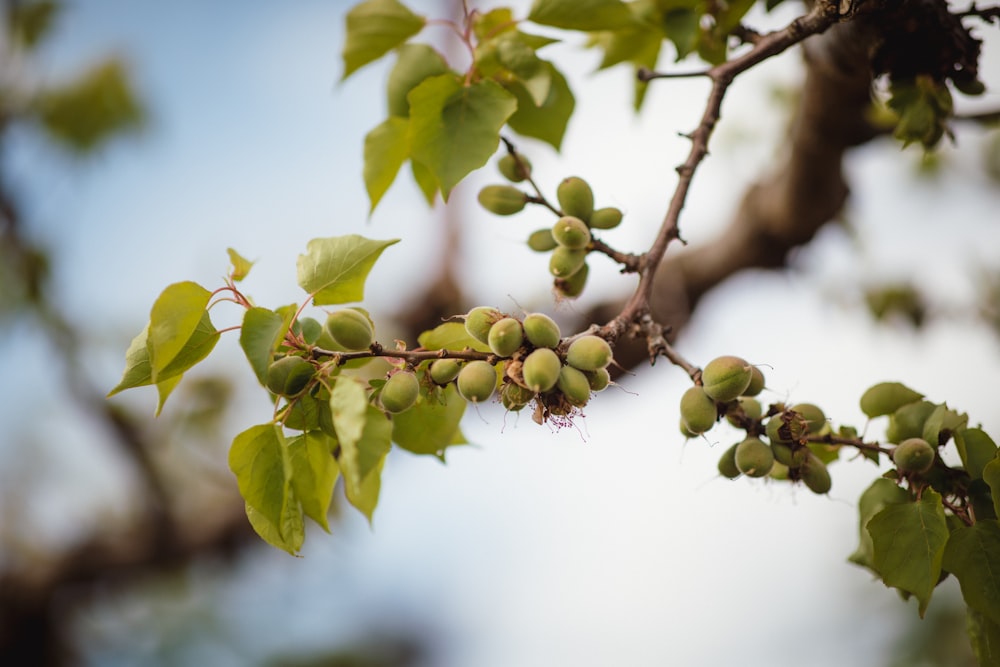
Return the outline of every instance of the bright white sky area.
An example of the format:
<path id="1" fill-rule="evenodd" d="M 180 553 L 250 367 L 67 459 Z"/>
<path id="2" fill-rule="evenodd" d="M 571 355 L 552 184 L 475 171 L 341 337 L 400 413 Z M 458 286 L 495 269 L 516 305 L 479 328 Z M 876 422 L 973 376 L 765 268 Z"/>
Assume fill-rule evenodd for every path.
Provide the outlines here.
<path id="1" fill-rule="evenodd" d="M 689 380 L 663 361 L 595 399 L 576 428 L 556 432 L 492 407 L 469 411 L 462 429 L 476 445 L 451 452 L 447 465 L 401 452 L 389 456 L 373 530 L 353 515 L 337 525 L 333 536 L 311 531 L 301 560 L 263 546 L 232 571 L 206 566 L 169 584 L 156 600 L 126 598 L 101 607 L 82 623 L 90 665 L 185 664 L 240 665 L 349 640 L 371 630 L 413 626 L 433 644 L 433 665 L 461 667 L 650 665 L 864 667 L 883 665 L 896 627 L 917 612 L 845 559 L 857 543 L 856 499 L 878 473 L 869 462 L 836 463 L 828 498 L 782 484 L 718 478 L 716 460 L 738 435 L 722 427 L 687 444 L 677 430 L 676 405 Z M 144 324 L 152 301 L 168 283 L 190 279 L 214 288 L 228 267 L 227 246 L 258 262 L 244 288 L 262 305 L 274 307 L 305 298 L 295 283 L 295 259 L 312 237 L 352 233 L 404 240 L 386 251 L 370 278 L 367 305 L 377 316 L 413 296 L 436 256 L 442 225 L 420 200 L 405 171 L 371 218 L 361 178 L 362 139 L 384 116 L 383 88 L 390 61 L 369 66 L 340 84 L 345 2 L 140 3 L 76 0 L 45 54 L 43 75 L 59 77 L 112 50 L 127 56 L 152 116 L 145 133 L 77 166 L 31 139 L 20 139 L 8 159 L 38 235 L 53 247 L 61 303 L 93 344 L 92 374 L 109 388 L 118 382 L 128 341 Z M 961 317 L 936 322 L 923 333 L 874 326 L 849 300 L 866 276 L 912 278 L 940 299 L 971 303 L 976 266 L 1000 263 L 1000 193 L 979 168 L 982 130 L 958 127 L 959 146 L 945 150 L 948 169 L 938 180 L 916 178 L 917 151 L 880 141 L 850 156 L 852 235 L 831 228 L 796 256 L 794 272 L 749 275 L 711 294 L 678 345 L 681 353 L 699 365 L 720 354 L 737 354 L 766 367 L 770 400 L 818 402 L 834 422 L 865 426 L 856 399 L 874 382 L 897 379 L 966 411 L 996 437 L 1000 432 L 995 389 L 1000 360 L 998 340 Z M 599 59 L 573 46 L 556 46 L 543 53 L 568 69 L 578 106 L 561 155 L 532 140 L 519 142 L 550 191 L 563 176 L 581 175 L 593 184 L 599 204 L 624 208 L 626 222 L 606 239 L 620 249 L 639 252 L 654 235 L 688 145 L 676 134 L 693 129 L 708 87 L 700 81 L 657 81 L 640 116 L 631 113 L 631 86 L 626 69 L 591 74 Z M 37 370 L 48 349 L 22 325 L 0 342 L 0 484 L 26 456 L 46 463 L 30 520 L 42 541 L 55 542 L 108 511 L 128 504 L 129 487 L 100 433 L 60 400 L 58 374 Z M 801 73 L 797 54 L 790 53 L 740 78 L 727 98 L 711 155 L 697 177 L 681 222 L 685 237 L 695 244 L 721 228 L 745 187 L 773 164 L 788 112 L 774 93 L 795 85 Z M 540 213 L 497 219 L 475 205 L 477 187 L 499 179 L 490 165 L 456 189 L 452 205 L 463 207 L 468 255 L 461 263 L 465 283 L 482 304 L 553 311 L 545 259 L 522 244 L 530 231 L 551 221 Z M 593 261 L 590 290 L 574 309 L 632 288 L 609 262 Z M 233 335 L 219 344 L 214 364 L 249 386 L 255 382 Z M 249 391 L 231 434 L 270 418 L 264 392 Z M 995 38 L 982 67 L 991 90 L 1000 91 L 1000 61 Z M 116 399 L 154 411 L 152 390 Z M 781 26 L 796 10 L 786 7 L 756 25 Z M 412 1 L 414 11 L 439 16 L 438 2 Z M 1000 107 L 1000 92 L 990 92 L 977 105 Z M 420 39 L 447 37 L 435 28 Z"/>

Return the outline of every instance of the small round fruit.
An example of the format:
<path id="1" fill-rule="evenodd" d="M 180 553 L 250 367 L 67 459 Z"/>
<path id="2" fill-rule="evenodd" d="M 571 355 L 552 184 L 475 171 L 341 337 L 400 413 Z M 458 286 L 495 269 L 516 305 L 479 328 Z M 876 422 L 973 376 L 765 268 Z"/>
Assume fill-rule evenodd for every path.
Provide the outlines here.
<path id="1" fill-rule="evenodd" d="M 419 395 L 419 381 L 414 373 L 407 371 L 394 373 L 386 382 L 381 391 L 380 398 L 383 407 L 387 412 L 395 414 L 409 409 L 415 404 Z"/>
<path id="2" fill-rule="evenodd" d="M 339 345 L 348 350 L 357 351 L 368 349 L 374 341 L 374 331 L 370 320 L 360 311 L 351 308 L 347 308 L 333 312 L 329 315 L 325 323 L 325 328 L 327 332 Z"/>
<path id="3" fill-rule="evenodd" d="M 523 323 L 524 334 L 528 341 L 535 347 L 554 348 L 558 346 L 561 340 L 561 331 L 557 323 L 550 317 L 542 313 L 532 313 L 525 316 Z"/>
<path id="4" fill-rule="evenodd" d="M 585 262 L 582 267 L 572 275 L 567 278 L 557 278 L 554 282 L 554 288 L 558 295 L 564 298 L 576 298 L 581 294 L 585 286 L 589 272 L 589 267 Z"/>
<path id="5" fill-rule="evenodd" d="M 709 362 L 702 371 L 702 383 L 707 394 L 717 401 L 724 402 L 732 400 L 743 394 L 750 384 L 752 373 L 752 366 L 742 358 L 729 355 L 725 355 L 716 358 Z"/>
<path id="6" fill-rule="evenodd" d="M 585 335 L 574 340 L 569 346 L 566 352 L 566 362 L 579 370 L 586 371 L 591 371 L 607 367 L 613 359 L 612 349 L 606 340 L 596 335 Z"/>
<path id="7" fill-rule="evenodd" d="M 489 332 L 493 324 L 505 316 L 496 309 L 489 307 L 474 307 L 465 317 L 465 327 L 467 332 L 474 338 L 484 344 L 488 344 L 488 340 Z"/>
<path id="8" fill-rule="evenodd" d="M 549 268 L 551 274 L 557 278 L 567 278 L 578 272 L 585 264 L 587 254 L 587 250 L 583 249 L 574 249 L 563 246 L 557 246 L 552 252 L 550 257 Z"/>
<path id="9" fill-rule="evenodd" d="M 551 228 L 546 228 L 537 230 L 531 233 L 528 238 L 527 243 L 530 249 L 539 252 L 547 252 L 556 248 L 558 244 L 553 237 Z"/>
<path id="10" fill-rule="evenodd" d="M 535 396 L 534 392 L 513 382 L 508 382 L 503 387 L 501 391 L 501 404 L 509 411 L 518 411 L 524 408 Z"/>
<path id="11" fill-rule="evenodd" d="M 521 323 L 514 317 L 504 317 L 493 324 L 489 331 L 487 342 L 491 350 L 500 357 L 509 357 L 523 345 L 524 335 Z"/>
<path id="12" fill-rule="evenodd" d="M 453 359 L 438 359 L 431 363 L 429 371 L 432 380 L 439 385 L 445 385 L 456 379 L 460 371 L 461 367 L 457 360 Z"/>
<path id="13" fill-rule="evenodd" d="M 717 420 L 718 415 L 715 403 L 704 391 L 701 386 L 692 386 L 685 391 L 680 400 L 680 413 L 682 421 L 689 431 L 695 434 L 701 434 L 711 429 Z"/>
<path id="14" fill-rule="evenodd" d="M 512 182 L 517 183 L 524 181 L 531 174 L 531 164 L 529 160 L 522 155 L 515 156 L 508 153 L 501 157 L 498 163 L 498 170 L 506 179 Z"/>
<path id="15" fill-rule="evenodd" d="M 497 215 L 507 216 L 520 212 L 525 206 L 527 202 L 527 195 L 516 187 L 508 185 L 488 185 L 481 189 L 478 195 L 478 201 L 485 209 Z"/>
<path id="16" fill-rule="evenodd" d="M 814 455 L 810 454 L 806 461 L 801 468 L 800 475 L 801 481 L 813 492 L 819 495 L 825 494 L 829 492 L 832 486 L 832 481 L 827 466 L 818 458 Z"/>
<path id="17" fill-rule="evenodd" d="M 275 394 L 288 397 L 294 397 L 301 393 L 306 387 L 315 374 L 316 368 L 304 358 L 297 356 L 285 356 L 275 361 L 268 366 L 266 377 L 266 387 Z"/>
<path id="18" fill-rule="evenodd" d="M 752 375 L 751 380 L 748 386 L 741 395 L 751 397 L 759 395 L 764 388 L 765 384 L 765 379 L 763 374 L 757 366 L 752 366 Z"/>
<path id="19" fill-rule="evenodd" d="M 462 397 L 473 403 L 486 402 L 493 394 L 496 387 L 497 376 L 494 367 L 486 361 L 476 360 L 468 363 L 462 368 L 457 378 L 457 388 Z"/>
<path id="20" fill-rule="evenodd" d="M 589 400 L 591 391 L 589 381 L 584 373 L 571 366 L 563 366 L 560 370 L 557 382 L 557 387 L 571 404 L 579 407 L 585 405 Z"/>
<path id="21" fill-rule="evenodd" d="M 724 477 L 730 479 L 734 479 L 738 477 L 742 474 L 736 464 L 735 456 L 738 442 L 727 449 L 720 458 L 718 464 L 719 473 Z"/>
<path id="22" fill-rule="evenodd" d="M 933 465 L 936 450 L 925 440 L 921 438 L 909 438 L 900 443 L 892 452 L 892 459 L 900 472 L 905 473 L 923 474 L 929 471 Z"/>
<path id="23" fill-rule="evenodd" d="M 800 403 L 791 407 L 791 410 L 797 413 L 804 421 L 809 433 L 818 434 L 826 424 L 826 417 L 822 409 L 815 405 L 810 403 Z"/>
<path id="24" fill-rule="evenodd" d="M 564 215 L 574 216 L 586 222 L 589 220 L 594 211 L 594 196 L 591 188 L 586 181 L 578 177 L 567 177 L 557 187 L 557 199 Z"/>
<path id="25" fill-rule="evenodd" d="M 691 439 L 699 436 L 699 434 L 694 433 L 690 431 L 682 419 L 681 419 L 679 423 L 679 430 L 682 435 L 687 439 Z"/>
<path id="26" fill-rule="evenodd" d="M 798 443 L 789 443 L 772 440 L 771 443 L 772 452 L 776 461 L 791 468 L 797 468 L 803 465 L 810 454 L 809 448 Z"/>
<path id="27" fill-rule="evenodd" d="M 740 396 L 727 413 L 727 421 L 735 426 L 739 426 L 739 422 L 737 418 L 738 413 L 736 407 L 747 418 L 754 420 L 760 419 L 763 415 L 763 408 L 759 401 L 752 397 Z"/>
<path id="28" fill-rule="evenodd" d="M 538 348 L 527 355 L 522 366 L 522 374 L 525 385 L 534 392 L 539 393 L 548 391 L 554 387 L 558 381 L 562 364 L 558 355 L 550 348 Z"/>
<path id="29" fill-rule="evenodd" d="M 585 249 L 592 239 L 587 224 L 580 219 L 572 216 L 562 216 L 554 225 L 551 231 L 553 239 L 561 246 L 572 249 Z"/>
<path id="30" fill-rule="evenodd" d="M 607 388 L 611 382 L 611 377 L 607 368 L 600 368 L 593 371 L 586 372 L 590 385 L 591 390 L 595 392 L 600 392 Z"/>
<path id="31" fill-rule="evenodd" d="M 623 213 L 620 209 L 613 207 L 608 207 L 595 210 L 588 221 L 591 228 L 608 230 L 615 228 L 620 225 L 623 217 Z"/>
<path id="32" fill-rule="evenodd" d="M 744 474 L 750 477 L 762 477 L 767 475 L 772 469 L 774 462 L 774 456 L 770 446 L 758 438 L 754 437 L 749 437 L 738 444 L 735 453 L 735 462 L 738 469 Z"/>

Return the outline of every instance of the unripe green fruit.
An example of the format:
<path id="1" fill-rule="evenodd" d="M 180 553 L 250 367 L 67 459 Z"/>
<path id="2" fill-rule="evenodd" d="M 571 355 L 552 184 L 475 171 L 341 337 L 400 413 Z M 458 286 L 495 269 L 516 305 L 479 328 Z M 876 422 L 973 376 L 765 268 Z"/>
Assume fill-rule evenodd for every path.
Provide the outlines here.
<path id="1" fill-rule="evenodd" d="M 891 414 L 903 406 L 921 399 L 923 395 L 897 382 L 884 382 L 875 385 L 866 390 L 860 400 L 860 406 L 865 415 L 871 418 Z"/>
<path id="2" fill-rule="evenodd" d="M 513 382 L 508 382 L 503 387 L 501 391 L 501 402 L 506 409 L 510 411 L 518 411 L 524 408 L 534 397 L 535 393 Z"/>
<path id="3" fill-rule="evenodd" d="M 921 438 L 909 438 L 900 443 L 892 452 L 892 459 L 900 472 L 922 474 L 930 470 L 933 465 L 935 457 L 935 449 L 925 440 Z"/>
<path id="4" fill-rule="evenodd" d="M 581 371 L 571 366 L 563 366 L 560 370 L 559 377 L 557 383 L 559 389 L 570 403 L 578 407 L 586 404 L 589 400 L 591 391 L 589 382 L 586 375 Z"/>
<path id="5" fill-rule="evenodd" d="M 460 395 L 468 401 L 474 403 L 484 402 L 492 396 L 496 387 L 497 376 L 494 367 L 486 361 L 476 360 L 468 363 L 462 368 L 457 378 L 457 387 Z"/>
<path id="6" fill-rule="evenodd" d="M 501 157 L 498 163 L 499 172 L 507 179 L 512 182 L 518 183 L 523 181 L 531 174 L 531 164 L 529 160 L 522 155 L 514 156 L 508 153 Z"/>
<path id="7" fill-rule="evenodd" d="M 585 249 L 592 239 L 587 224 L 580 219 L 572 216 L 563 216 L 556 222 L 551 231 L 553 239 L 561 246 L 573 249 Z"/>
<path id="8" fill-rule="evenodd" d="M 551 274 L 557 278 L 568 278 L 580 270 L 585 264 L 587 250 L 583 249 L 573 249 L 562 246 L 557 246 L 552 252 L 550 257 L 549 268 Z"/>
<path id="9" fill-rule="evenodd" d="M 495 354 L 502 357 L 509 357 L 523 344 L 524 336 L 521 324 L 516 318 L 506 317 L 499 320 L 490 328 L 488 336 L 488 345 Z"/>
<path id="10" fill-rule="evenodd" d="M 752 366 L 752 375 L 751 380 L 748 386 L 741 395 L 750 397 L 759 395 L 764 388 L 765 382 L 764 376 L 757 366 Z"/>
<path id="11" fill-rule="evenodd" d="M 596 335 L 585 335 L 574 340 L 569 346 L 566 352 L 566 360 L 568 364 L 582 371 L 591 371 L 607 367 L 613 359 L 612 349 L 606 340 Z"/>
<path id="12" fill-rule="evenodd" d="M 600 392 L 607 388 L 611 382 L 611 377 L 609 371 L 605 368 L 600 368 L 593 371 L 586 372 L 590 385 L 591 390 L 595 392 Z"/>
<path id="13" fill-rule="evenodd" d="M 523 327 L 525 336 L 530 343 L 536 347 L 550 348 L 554 348 L 558 346 L 561 340 L 561 332 L 557 323 L 550 317 L 542 313 L 533 313 L 526 315 L 523 321 Z"/>
<path id="14" fill-rule="evenodd" d="M 789 443 L 771 440 L 771 447 L 775 460 L 791 468 L 797 468 L 803 465 L 810 454 L 809 448 L 797 443 Z"/>
<path id="15" fill-rule="evenodd" d="M 347 308 L 333 312 L 329 315 L 325 323 L 325 328 L 327 332 L 338 344 L 347 350 L 354 351 L 367 350 L 374 341 L 374 331 L 370 320 L 360 311 L 351 308 Z"/>
<path id="16" fill-rule="evenodd" d="M 735 456 L 738 442 L 727 449 L 720 458 L 717 466 L 720 474 L 729 479 L 734 479 L 738 477 L 742 474 L 736 464 Z"/>
<path id="17" fill-rule="evenodd" d="M 588 221 L 591 228 L 609 230 L 617 227 L 622 222 L 623 214 L 620 209 L 613 207 L 606 207 L 594 211 Z"/>
<path id="18" fill-rule="evenodd" d="M 465 317 L 465 327 L 470 336 L 483 343 L 488 345 L 488 340 L 489 332 L 493 324 L 504 317 L 502 313 L 494 308 L 486 307 L 474 307 Z"/>
<path id="19" fill-rule="evenodd" d="M 554 282 L 555 289 L 559 296 L 566 298 L 576 298 L 581 294 L 586 284 L 586 281 L 589 274 L 589 267 L 585 262 L 582 267 L 575 273 L 567 278 L 557 279 Z"/>
<path id="20" fill-rule="evenodd" d="M 680 400 L 680 414 L 683 423 L 692 434 L 701 434 L 709 430 L 714 426 L 718 415 L 715 403 L 704 391 L 701 386 L 692 386 L 685 391 Z"/>
<path id="21" fill-rule="evenodd" d="M 741 358 L 729 355 L 725 355 L 716 358 L 709 362 L 703 370 L 702 377 L 703 386 L 707 394 L 715 400 L 722 402 L 733 400 L 742 394 L 749 386 L 752 376 L 752 368 L 748 362 Z"/>
<path id="22" fill-rule="evenodd" d="M 529 235 L 527 243 L 530 249 L 539 252 L 547 252 L 555 249 L 558 245 L 553 236 L 550 228 L 535 230 Z"/>
<path id="23" fill-rule="evenodd" d="M 431 363 L 429 370 L 430 377 L 437 385 L 445 385 L 455 380 L 461 368 L 457 360 L 453 359 L 438 359 Z"/>
<path id="24" fill-rule="evenodd" d="M 818 434 L 826 425 L 826 417 L 822 409 L 815 405 L 810 403 L 799 403 L 790 408 L 799 415 L 804 421 L 809 433 Z"/>
<path id="25" fill-rule="evenodd" d="M 780 480 L 788 480 L 790 477 L 790 468 L 786 465 L 776 460 L 775 459 L 771 470 L 768 475 L 771 479 Z"/>
<path id="26" fill-rule="evenodd" d="M 761 418 L 763 414 L 763 408 L 759 401 L 750 397 L 740 396 L 734 406 L 738 407 L 747 418 L 755 420 Z M 736 409 L 732 407 L 726 416 L 728 422 L 735 426 L 739 426 L 739 422 L 735 417 Z"/>
<path id="27" fill-rule="evenodd" d="M 790 421 L 786 422 L 782 419 L 782 415 L 787 415 L 790 413 L 784 412 L 772 416 L 768 421 L 766 428 L 766 433 L 768 438 L 772 443 L 777 442 L 791 443 L 797 442 L 807 434 L 807 429 L 805 421 L 797 414 L 793 415 Z"/>
<path id="28" fill-rule="evenodd" d="M 679 423 L 679 430 L 682 435 L 687 439 L 691 439 L 696 437 L 699 435 L 689 430 L 682 418 Z"/>
<path id="29" fill-rule="evenodd" d="M 527 203 L 527 195 L 516 187 L 508 185 L 488 185 L 481 189 L 478 195 L 478 201 L 485 209 L 497 215 L 506 216 L 521 212 Z"/>
<path id="30" fill-rule="evenodd" d="M 558 381 L 562 364 L 558 355 L 550 348 L 538 348 L 530 353 L 524 360 L 522 367 L 522 374 L 525 385 L 533 391 L 537 393 L 548 391 L 554 387 Z"/>
<path id="31" fill-rule="evenodd" d="M 586 181 L 578 177 L 568 177 L 561 182 L 557 188 L 557 199 L 564 215 L 577 217 L 586 222 L 589 220 L 594 211 L 594 196 L 591 188 Z"/>
<path id="32" fill-rule="evenodd" d="M 407 371 L 394 373 L 386 382 L 381 391 L 380 398 L 383 408 L 390 413 L 399 413 L 409 409 L 415 404 L 419 395 L 419 382 L 415 374 Z"/>
<path id="33" fill-rule="evenodd" d="M 828 493 L 832 486 L 832 480 L 826 465 L 818 458 L 811 454 L 801 468 L 800 477 L 801 481 L 813 492 L 820 495 Z"/>
<path id="34" fill-rule="evenodd" d="M 266 377 L 266 387 L 275 394 L 288 397 L 294 397 L 301 393 L 306 387 L 315 374 L 316 368 L 304 358 L 296 356 L 285 356 L 275 361 L 268 366 Z"/>
<path id="35" fill-rule="evenodd" d="M 774 455 L 769 445 L 756 437 L 749 437 L 738 444 L 735 453 L 735 462 L 737 467 L 741 472 L 749 477 L 762 477 L 767 475 L 772 469 L 774 462 Z"/>

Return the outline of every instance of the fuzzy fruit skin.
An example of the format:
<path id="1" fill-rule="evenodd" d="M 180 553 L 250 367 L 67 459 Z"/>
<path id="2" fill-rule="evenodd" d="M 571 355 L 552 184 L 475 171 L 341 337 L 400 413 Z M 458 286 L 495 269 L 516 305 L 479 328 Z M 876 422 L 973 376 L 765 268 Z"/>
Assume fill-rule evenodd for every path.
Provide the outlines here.
<path id="1" fill-rule="evenodd" d="M 782 415 L 788 415 L 787 411 L 770 417 L 766 427 L 766 432 L 768 439 L 772 442 L 779 442 L 790 443 L 797 442 L 805 436 L 808 431 L 806 423 L 798 414 L 793 415 L 790 421 L 786 422 L 782 419 Z"/>
<path id="2" fill-rule="evenodd" d="M 736 405 L 742 410 L 744 415 L 750 419 L 760 419 L 763 414 L 763 408 L 759 401 L 750 397 L 742 396 L 737 399 Z M 737 426 L 739 425 L 733 408 L 727 414 L 727 419 L 732 425 Z"/>
<path id="3" fill-rule="evenodd" d="M 460 364 L 454 359 L 438 359 L 431 363 L 429 370 L 430 377 L 437 385 L 445 385 L 453 381 L 458 375 L 461 369 Z"/>
<path id="4" fill-rule="evenodd" d="M 585 249 L 592 239 L 587 224 L 577 217 L 569 216 L 562 216 L 554 225 L 551 231 L 553 239 L 561 246 L 573 249 Z"/>
<path id="5" fill-rule="evenodd" d="M 552 235 L 551 227 L 534 231 L 528 236 L 527 244 L 531 250 L 538 252 L 547 252 L 555 249 L 558 245 Z"/>
<path id="6" fill-rule="evenodd" d="M 810 453 L 808 448 L 797 443 L 788 443 L 771 440 L 771 447 L 775 460 L 780 463 L 791 468 L 796 468 L 802 466 L 806 461 Z"/>
<path id="7" fill-rule="evenodd" d="M 765 379 L 763 374 L 757 366 L 752 366 L 752 375 L 751 380 L 748 386 L 741 395 L 751 397 L 759 395 L 764 388 L 765 384 Z"/>
<path id="8" fill-rule="evenodd" d="M 767 475 L 771 470 L 774 464 L 774 455 L 769 445 L 756 437 L 749 437 L 738 444 L 735 453 L 735 462 L 737 467 L 741 472 L 749 477 L 762 477 Z"/>
<path id="9" fill-rule="evenodd" d="M 585 264 L 587 252 L 585 249 L 575 249 L 562 246 L 557 246 L 552 252 L 550 257 L 549 268 L 551 274 L 557 278 L 567 278 L 578 272 Z"/>
<path id="10" fill-rule="evenodd" d="M 537 393 L 548 391 L 554 387 L 558 381 L 562 364 L 558 355 L 550 348 L 538 348 L 530 353 L 524 360 L 522 368 L 523 379 L 528 388 Z"/>
<path id="11" fill-rule="evenodd" d="M 542 313 L 532 313 L 525 316 L 522 324 L 526 338 L 534 347 L 556 348 L 561 340 L 561 331 L 557 323 L 550 317 Z"/>
<path id="12" fill-rule="evenodd" d="M 600 392 L 607 388 L 611 382 L 611 378 L 610 374 L 606 368 L 601 368 L 594 371 L 586 372 L 591 390 L 595 392 Z"/>
<path id="13" fill-rule="evenodd" d="M 415 404 L 419 395 L 419 381 L 414 373 L 404 371 L 392 375 L 386 382 L 381 391 L 380 398 L 383 407 L 387 412 L 395 414 L 409 409 Z"/>
<path id="14" fill-rule="evenodd" d="M 498 169 L 502 176 L 508 180 L 515 183 L 523 182 L 531 174 L 531 163 L 527 158 L 520 154 L 517 159 L 512 155 L 508 153 L 501 157 L 498 163 Z"/>
<path id="15" fill-rule="evenodd" d="M 921 438 L 909 438 L 900 443 L 892 452 L 892 459 L 900 472 L 907 473 L 923 474 L 929 471 L 933 465 L 935 456 L 935 449 L 925 440 Z"/>
<path id="16" fill-rule="evenodd" d="M 505 216 L 517 213 L 524 209 L 527 202 L 527 195 L 516 187 L 508 185 L 488 185 L 481 189 L 478 195 L 478 201 L 485 209 L 497 215 Z"/>
<path id="17" fill-rule="evenodd" d="M 577 217 L 587 223 L 594 211 L 594 196 L 591 188 L 586 181 L 578 177 L 567 177 L 557 187 L 557 199 L 564 215 Z"/>
<path id="18" fill-rule="evenodd" d="M 729 355 L 725 355 L 716 358 L 706 364 L 702 374 L 702 380 L 705 391 L 715 400 L 722 402 L 730 401 L 743 394 L 749 385 L 752 377 L 752 366 L 742 358 Z"/>
<path id="19" fill-rule="evenodd" d="M 717 465 L 720 475 L 728 479 L 733 479 L 737 478 L 742 474 L 737 466 L 735 457 L 737 448 L 739 444 L 738 442 L 727 449 L 720 458 Z"/>
<path id="20" fill-rule="evenodd" d="M 490 328 L 487 342 L 491 350 L 500 357 L 509 357 L 523 345 L 524 335 L 521 324 L 516 318 L 506 317 L 499 320 Z"/>
<path id="21" fill-rule="evenodd" d="M 923 395 L 897 382 L 883 382 L 875 385 L 866 390 L 860 399 L 860 406 L 865 415 L 871 418 L 890 414 L 905 405 L 922 399 Z"/>
<path id="22" fill-rule="evenodd" d="M 690 432 L 699 435 L 711 429 L 717 420 L 717 409 L 715 403 L 704 391 L 701 386 L 692 386 L 685 391 L 680 400 L 680 413 L 682 422 Z"/>
<path id="23" fill-rule="evenodd" d="M 557 278 L 554 285 L 555 289 L 559 296 L 566 298 L 576 298 L 581 294 L 585 286 L 589 271 L 589 267 L 585 262 L 580 269 L 572 275 L 567 278 Z"/>
<path id="24" fill-rule="evenodd" d="M 579 407 L 585 405 L 589 400 L 591 391 L 589 381 L 584 373 L 571 366 L 563 366 L 560 370 L 557 386 L 569 402 L 574 405 Z"/>
<path id="25" fill-rule="evenodd" d="M 476 360 L 467 363 L 461 370 L 457 378 L 457 387 L 460 394 L 469 402 L 478 403 L 487 401 L 495 392 L 497 376 L 494 367 L 486 361 Z"/>
<path id="26" fill-rule="evenodd" d="M 800 475 L 801 480 L 814 494 L 823 495 L 829 492 L 832 486 L 832 481 L 827 466 L 818 458 L 811 454 L 801 468 Z"/>
<path id="27" fill-rule="evenodd" d="M 503 387 L 501 391 L 501 402 L 508 411 L 518 411 L 522 409 L 534 398 L 535 394 L 529 389 L 520 386 L 513 382 L 508 382 Z"/>
<path id="28" fill-rule="evenodd" d="M 601 368 L 606 368 L 613 359 L 613 352 L 607 341 L 595 335 L 586 335 L 574 340 L 569 346 L 566 352 L 566 363 L 582 371 L 594 371 Z"/>
<path id="29" fill-rule="evenodd" d="M 596 229 L 610 230 L 619 226 L 624 215 L 620 209 L 613 207 L 605 207 L 594 211 L 588 221 L 591 228 Z"/>
<path id="30" fill-rule="evenodd" d="M 800 403 L 792 406 L 791 410 L 797 413 L 805 422 L 809 433 L 818 434 L 826 424 L 826 417 L 822 409 L 815 405 L 810 403 Z"/>
<path id="31" fill-rule="evenodd" d="M 267 368 L 266 385 L 271 392 L 282 396 L 291 397 L 297 396 L 304 390 L 314 375 L 316 370 L 314 366 L 300 356 L 286 356 L 275 361 Z"/>
<path id="32" fill-rule="evenodd" d="M 488 344 L 488 340 L 489 332 L 493 324 L 504 317 L 502 313 L 494 308 L 481 306 L 473 308 L 465 317 L 465 327 L 470 336 L 482 343 Z"/>
<path id="33" fill-rule="evenodd" d="M 374 341 L 374 332 L 371 322 L 364 314 L 354 309 L 347 308 L 333 312 L 329 315 L 324 325 L 327 332 L 336 342 L 347 350 L 356 351 L 368 349 Z"/>

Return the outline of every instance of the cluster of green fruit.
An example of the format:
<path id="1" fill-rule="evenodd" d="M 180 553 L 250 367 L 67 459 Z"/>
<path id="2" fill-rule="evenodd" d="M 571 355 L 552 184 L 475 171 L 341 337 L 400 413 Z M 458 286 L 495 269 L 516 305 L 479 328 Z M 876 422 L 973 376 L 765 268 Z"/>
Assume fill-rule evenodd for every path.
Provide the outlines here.
<path id="1" fill-rule="evenodd" d="M 740 357 L 726 355 L 712 360 L 702 369 L 701 384 L 689 388 L 683 395 L 680 402 L 681 430 L 687 437 L 693 437 L 709 431 L 723 415 L 734 425 L 747 431 L 747 437 L 727 449 L 719 460 L 719 473 L 732 480 L 742 475 L 749 477 L 769 477 L 780 480 L 800 481 L 816 494 L 825 494 L 831 489 L 831 480 L 826 464 L 837 457 L 837 451 L 819 443 L 809 442 L 810 436 L 824 435 L 831 430 L 822 409 L 810 403 L 801 403 L 788 407 L 782 404 L 770 405 L 766 415 L 761 403 L 755 398 L 764 388 L 764 377 L 760 370 Z"/>
<path id="2" fill-rule="evenodd" d="M 530 313 L 521 320 L 489 307 L 476 307 L 465 316 L 465 327 L 470 336 L 489 346 L 492 353 L 502 358 L 502 372 L 498 378 L 497 366 L 485 360 L 475 360 L 461 364 L 453 359 L 439 359 L 430 364 L 429 374 L 436 384 L 444 385 L 454 380 L 459 393 L 470 402 L 479 403 L 489 400 L 497 390 L 499 382 L 501 403 L 510 411 L 521 410 L 534 399 L 545 417 L 567 415 L 586 404 L 593 393 L 605 389 L 610 383 L 610 375 L 607 369 L 613 358 L 612 349 L 605 339 L 589 334 L 564 341 L 558 324 L 544 313 Z"/>
<path id="3" fill-rule="evenodd" d="M 937 456 L 937 448 L 930 443 L 942 444 L 942 434 L 945 441 L 955 432 L 965 427 L 967 419 L 965 415 L 923 399 L 923 395 L 899 383 L 885 382 L 872 386 L 861 397 L 861 409 L 870 417 L 888 416 L 888 423 L 885 434 L 886 441 L 896 445 L 890 454 L 900 476 L 911 478 L 920 477 L 931 471 Z"/>
<path id="4" fill-rule="evenodd" d="M 609 230 L 619 226 L 623 217 L 622 211 L 614 207 L 595 209 L 593 189 L 583 178 L 573 176 L 563 179 L 557 187 L 557 198 L 560 217 L 552 227 L 539 229 L 530 234 L 527 243 L 530 248 L 538 252 L 551 252 L 549 268 L 555 279 L 554 284 L 556 291 L 563 297 L 574 298 L 582 293 L 589 271 L 586 258 L 592 247 L 592 230 Z M 510 215 L 520 212 L 531 199 L 526 193 L 513 185 L 486 185 L 479 193 L 478 200 L 484 208 L 498 215 Z M 501 173 L 511 182 L 518 183 L 530 177 L 531 164 L 522 155 L 506 154 L 500 159 L 498 166 Z"/>

